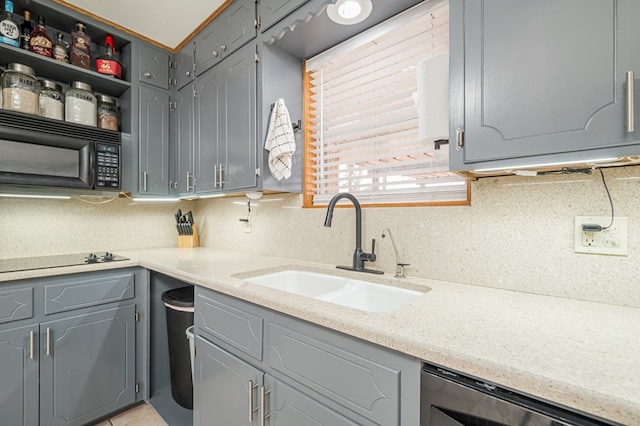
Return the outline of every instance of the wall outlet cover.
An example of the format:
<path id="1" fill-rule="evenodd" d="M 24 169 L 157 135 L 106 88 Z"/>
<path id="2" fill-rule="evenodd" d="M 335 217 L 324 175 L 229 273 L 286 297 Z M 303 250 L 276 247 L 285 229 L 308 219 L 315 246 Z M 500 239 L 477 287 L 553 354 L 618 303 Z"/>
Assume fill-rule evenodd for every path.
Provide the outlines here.
<path id="1" fill-rule="evenodd" d="M 611 225 L 611 216 L 580 216 L 575 217 L 574 228 L 575 241 L 574 242 L 574 251 L 577 253 L 598 254 L 624 256 L 628 255 L 628 217 L 615 217 Z M 599 231 L 587 230 L 583 230 L 583 225 L 599 225 L 606 229 Z"/>

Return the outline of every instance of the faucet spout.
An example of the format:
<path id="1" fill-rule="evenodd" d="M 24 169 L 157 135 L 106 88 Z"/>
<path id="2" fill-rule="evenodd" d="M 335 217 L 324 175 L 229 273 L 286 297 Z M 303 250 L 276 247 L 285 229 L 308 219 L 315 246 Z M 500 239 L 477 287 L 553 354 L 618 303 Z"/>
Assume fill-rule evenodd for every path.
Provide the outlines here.
<path id="1" fill-rule="evenodd" d="M 356 197 L 349 193 L 343 192 L 337 194 L 330 200 L 324 224 L 325 227 L 331 227 L 334 208 L 338 201 L 342 199 L 348 199 L 354 205 L 356 226 L 355 244 L 355 248 L 353 256 L 353 262 L 351 267 L 338 266 L 338 268 L 364 272 L 376 273 L 380 274 L 384 272 L 381 271 L 372 270 L 364 268 L 364 261 L 375 261 L 376 257 L 374 252 L 375 250 L 375 240 L 372 241 L 372 253 L 364 253 L 362 249 L 362 244 L 361 240 L 362 236 L 362 216 L 361 207 Z"/>

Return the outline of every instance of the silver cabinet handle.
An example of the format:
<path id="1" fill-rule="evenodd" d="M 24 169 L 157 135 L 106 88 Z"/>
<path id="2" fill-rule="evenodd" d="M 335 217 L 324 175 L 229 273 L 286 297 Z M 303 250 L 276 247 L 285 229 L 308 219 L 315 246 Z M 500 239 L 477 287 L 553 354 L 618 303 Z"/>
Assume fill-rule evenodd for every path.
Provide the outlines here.
<path id="1" fill-rule="evenodd" d="M 218 55 L 219 55 L 217 51 L 213 51 L 212 53 L 213 57 L 218 57 Z"/>
<path id="2" fill-rule="evenodd" d="M 626 76 L 626 129 L 627 133 L 635 132 L 635 124 L 634 101 L 634 71 L 627 71 Z"/>
<path id="3" fill-rule="evenodd" d="M 456 131 L 456 151 L 461 151 L 464 145 L 464 132 L 461 128 L 457 128 Z"/>
<path id="4" fill-rule="evenodd" d="M 186 191 L 191 191 L 189 190 L 193 189 L 193 186 L 190 186 L 189 182 L 191 177 L 191 175 L 188 170 L 186 173 Z"/>
<path id="5" fill-rule="evenodd" d="M 252 423 L 254 419 L 254 413 L 259 410 L 260 410 L 260 407 L 258 407 L 254 408 L 253 393 L 254 389 L 258 388 L 260 386 L 258 385 L 254 385 L 252 380 L 249 380 L 248 384 L 249 390 L 248 388 L 249 395 L 248 399 L 249 411 L 249 422 Z"/>
<path id="6" fill-rule="evenodd" d="M 227 48 L 226 45 L 222 44 L 220 47 L 221 51 L 224 52 L 225 52 Z"/>
<path id="7" fill-rule="evenodd" d="M 147 71 L 148 72 L 144 72 L 143 75 L 145 78 L 149 78 L 153 75 L 151 73 Z"/>
<path id="8" fill-rule="evenodd" d="M 218 187 L 217 178 L 218 173 L 217 168 L 219 166 L 215 165 L 214 166 L 214 188 L 216 188 Z"/>
<path id="9" fill-rule="evenodd" d="M 32 331 L 34 330 L 30 331 L 29 342 L 29 359 L 33 360 L 34 358 L 34 331 Z"/>
<path id="10" fill-rule="evenodd" d="M 190 71 L 187 71 L 186 74 L 187 77 L 190 77 L 191 74 Z"/>
<path id="11" fill-rule="evenodd" d="M 50 356 L 51 353 L 50 348 L 50 329 L 51 328 L 47 327 L 46 332 L 46 355 L 49 356 Z"/>
<path id="12" fill-rule="evenodd" d="M 260 424 L 261 426 L 265 426 L 265 418 L 266 420 L 265 413 L 265 394 L 266 394 L 264 386 L 261 386 L 260 391 Z"/>
<path id="13" fill-rule="evenodd" d="M 225 183 L 223 179 L 223 173 L 224 169 L 222 165 L 222 163 L 219 167 L 219 184 L 222 189 L 222 187 L 224 184 Z"/>
<path id="14" fill-rule="evenodd" d="M 143 173 L 143 192 L 147 192 L 148 189 L 147 188 L 148 172 L 146 171 L 145 171 Z"/>

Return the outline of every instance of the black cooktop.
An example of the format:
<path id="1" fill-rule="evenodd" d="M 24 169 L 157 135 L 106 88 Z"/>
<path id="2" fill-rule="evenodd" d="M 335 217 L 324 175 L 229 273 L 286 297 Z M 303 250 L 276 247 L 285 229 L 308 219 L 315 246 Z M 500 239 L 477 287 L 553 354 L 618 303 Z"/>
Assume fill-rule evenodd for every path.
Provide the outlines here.
<path id="1" fill-rule="evenodd" d="M 0 273 L 5 272 L 12 272 L 51 268 L 69 266 L 73 266 L 98 263 L 106 263 L 116 261 L 130 260 L 128 258 L 108 252 L 99 252 L 97 253 L 85 253 L 45 256 L 16 258 L 6 259 L 0 259 Z"/>

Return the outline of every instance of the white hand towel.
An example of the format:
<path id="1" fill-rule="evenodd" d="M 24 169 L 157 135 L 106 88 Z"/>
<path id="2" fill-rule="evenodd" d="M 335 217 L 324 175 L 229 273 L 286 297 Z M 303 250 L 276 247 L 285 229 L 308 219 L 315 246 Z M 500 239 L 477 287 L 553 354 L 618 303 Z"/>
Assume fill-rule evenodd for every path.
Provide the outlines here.
<path id="1" fill-rule="evenodd" d="M 291 174 L 293 156 L 296 150 L 295 137 L 290 117 L 283 99 L 278 99 L 275 103 L 271 115 L 265 145 L 265 149 L 269 151 L 269 167 L 272 174 L 278 181 L 289 178 Z"/>

